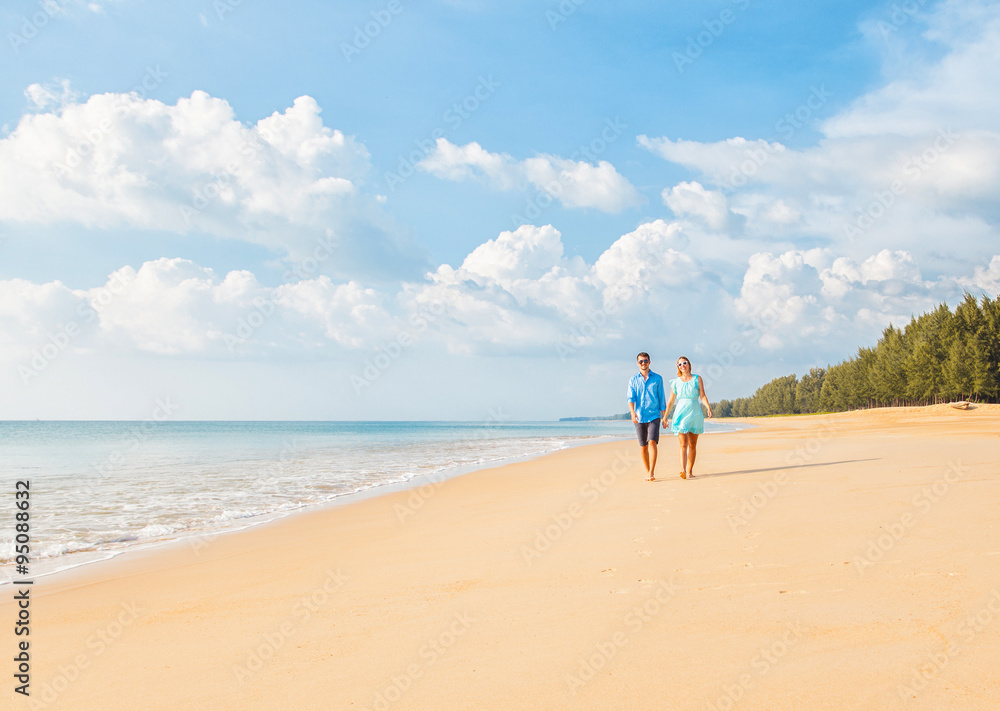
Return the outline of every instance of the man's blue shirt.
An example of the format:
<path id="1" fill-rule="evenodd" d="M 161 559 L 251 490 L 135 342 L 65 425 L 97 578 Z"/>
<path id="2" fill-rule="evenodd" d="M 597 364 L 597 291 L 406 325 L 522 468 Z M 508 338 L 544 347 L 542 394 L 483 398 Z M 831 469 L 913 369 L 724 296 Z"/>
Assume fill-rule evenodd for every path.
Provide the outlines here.
<path id="1" fill-rule="evenodd" d="M 627 401 L 635 404 L 635 410 L 640 422 L 651 422 L 660 418 L 662 411 L 666 410 L 666 403 L 663 380 L 660 375 L 650 371 L 648 377 L 644 379 L 641 373 L 634 374 L 629 383 Z"/>

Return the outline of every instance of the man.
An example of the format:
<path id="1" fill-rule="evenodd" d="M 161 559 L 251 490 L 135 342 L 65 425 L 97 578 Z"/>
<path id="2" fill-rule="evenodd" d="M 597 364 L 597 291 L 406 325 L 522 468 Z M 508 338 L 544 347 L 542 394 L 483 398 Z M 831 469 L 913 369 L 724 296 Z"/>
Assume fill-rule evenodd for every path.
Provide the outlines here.
<path id="1" fill-rule="evenodd" d="M 662 377 L 650 370 L 650 356 L 643 351 L 637 357 L 639 372 L 630 379 L 628 391 L 628 400 L 631 414 L 641 449 L 643 463 L 647 473 L 647 481 L 654 481 L 660 421 L 666 410 L 666 402 Z"/>

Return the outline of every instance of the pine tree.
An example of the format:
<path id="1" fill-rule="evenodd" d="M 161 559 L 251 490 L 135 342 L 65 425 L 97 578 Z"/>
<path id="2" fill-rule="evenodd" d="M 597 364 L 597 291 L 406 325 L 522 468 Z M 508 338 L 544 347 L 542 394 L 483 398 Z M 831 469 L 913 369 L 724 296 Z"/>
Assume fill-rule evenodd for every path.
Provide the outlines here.
<path id="1" fill-rule="evenodd" d="M 758 389 L 751 397 L 719 402 L 719 410 L 738 417 L 843 410 L 907 402 L 915 404 L 929 404 L 943 398 L 1000 399 L 1000 298 L 983 297 L 980 303 L 969 293 L 952 313 L 944 302 L 930 312 L 911 318 L 910 323 L 902 330 L 890 324 L 874 348 L 859 348 L 856 356 L 824 369 L 814 368 L 800 380 L 793 375 L 776 378 Z"/>
<path id="2" fill-rule="evenodd" d="M 819 412 L 819 400 L 822 387 L 827 371 L 822 368 L 811 368 L 809 372 L 800 379 L 796 387 L 795 400 L 798 412 L 803 413 Z"/>
<path id="3" fill-rule="evenodd" d="M 973 368 L 970 362 L 970 349 L 962 338 L 956 338 L 952 342 L 948 352 L 949 354 L 944 366 L 944 382 L 941 395 L 949 399 L 964 399 L 971 396 L 975 389 Z"/>
<path id="4" fill-rule="evenodd" d="M 905 333 L 906 339 L 913 344 L 904 366 L 907 383 L 907 395 L 910 399 L 926 403 L 935 402 L 943 393 L 945 382 L 944 367 L 950 346 L 949 330 L 952 315 L 946 305 L 942 304 L 932 312 L 922 315 L 908 326 Z"/>
<path id="5" fill-rule="evenodd" d="M 982 320 L 981 327 L 976 339 L 977 358 L 982 360 L 982 371 L 977 373 L 977 388 L 984 398 L 995 400 L 1000 398 L 1000 298 L 992 300 L 988 297 L 984 296 L 981 303 Z"/>
<path id="6" fill-rule="evenodd" d="M 847 384 L 849 373 L 848 360 L 837 365 L 828 367 L 820 393 L 819 401 L 820 409 L 824 411 L 841 411 L 850 409 L 850 395 Z"/>
<path id="7" fill-rule="evenodd" d="M 906 374 L 901 365 L 905 360 L 907 351 L 904 333 L 890 324 L 884 331 L 883 335 L 875 349 L 868 377 L 874 400 L 881 404 L 899 404 L 906 396 Z"/>

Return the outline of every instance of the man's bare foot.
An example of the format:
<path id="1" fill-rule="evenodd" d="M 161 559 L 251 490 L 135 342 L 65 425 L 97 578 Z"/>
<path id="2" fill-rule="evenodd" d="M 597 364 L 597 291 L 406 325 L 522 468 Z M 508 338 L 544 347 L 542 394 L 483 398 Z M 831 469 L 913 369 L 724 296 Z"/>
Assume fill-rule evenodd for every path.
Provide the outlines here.
<path id="1" fill-rule="evenodd" d="M 651 474 L 647 477 L 646 481 L 655 481 L 655 476 L 652 474 Z"/>
<path id="2" fill-rule="evenodd" d="M 685 471 L 682 471 L 679 473 L 680 477 L 680 478 L 685 479 L 687 478 L 687 475 Z"/>

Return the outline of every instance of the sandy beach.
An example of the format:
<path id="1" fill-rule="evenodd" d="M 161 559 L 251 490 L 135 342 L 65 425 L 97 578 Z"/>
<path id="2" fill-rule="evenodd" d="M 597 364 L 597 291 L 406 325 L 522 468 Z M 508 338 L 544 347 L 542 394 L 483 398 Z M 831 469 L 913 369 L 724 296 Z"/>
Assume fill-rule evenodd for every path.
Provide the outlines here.
<path id="1" fill-rule="evenodd" d="M 199 539 L 38 579 L 30 591 L 30 698 L 14 693 L 16 588 L 4 587 L 1 609 L 6 709 L 768 709 L 996 709 L 1000 702 L 1000 405 L 961 411 L 942 406 L 752 420 L 753 429 L 703 437 L 695 480 L 678 479 L 674 438 L 663 438 L 657 482 L 645 482 L 634 440 L 585 446 L 400 492 L 301 514 L 235 534 Z"/>

